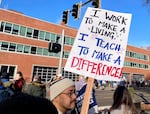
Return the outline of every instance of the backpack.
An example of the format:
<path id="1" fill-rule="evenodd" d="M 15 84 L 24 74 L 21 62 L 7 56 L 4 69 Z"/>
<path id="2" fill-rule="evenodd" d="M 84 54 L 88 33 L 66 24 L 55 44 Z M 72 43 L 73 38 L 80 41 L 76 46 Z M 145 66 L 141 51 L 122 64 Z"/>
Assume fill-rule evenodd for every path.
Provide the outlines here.
<path id="1" fill-rule="evenodd" d="M 9 88 L 5 88 L 1 90 L 0 91 L 0 102 L 7 99 L 9 97 L 13 95 L 15 93 Z"/>

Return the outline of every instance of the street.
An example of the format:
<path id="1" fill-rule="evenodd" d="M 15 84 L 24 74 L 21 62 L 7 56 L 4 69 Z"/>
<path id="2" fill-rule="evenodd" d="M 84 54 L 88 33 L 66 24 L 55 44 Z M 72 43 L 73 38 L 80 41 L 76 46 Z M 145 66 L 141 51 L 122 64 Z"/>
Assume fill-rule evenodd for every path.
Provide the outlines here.
<path id="1" fill-rule="evenodd" d="M 106 87 L 108 88 L 103 89 L 105 90 L 99 89 L 95 89 L 96 92 L 95 93 L 97 101 L 99 107 L 102 107 L 111 106 L 113 98 L 114 89 L 110 88 Z M 150 88 L 139 88 L 135 89 L 135 95 L 134 93 L 135 99 L 134 103 L 135 102 L 139 102 L 137 103 L 142 102 L 146 102 L 146 99 L 150 104 Z"/>
<path id="2" fill-rule="evenodd" d="M 108 88 L 103 89 L 105 90 L 99 89 L 94 89 L 96 90 L 96 94 L 97 102 L 99 106 L 108 106 L 112 104 L 113 95 L 114 91 L 114 89 Z M 150 88 L 137 88 L 139 89 L 135 89 L 135 94 L 136 92 L 135 96 L 136 102 L 140 102 L 145 101 L 139 96 L 143 94 L 144 98 L 148 100 L 150 103 Z"/>

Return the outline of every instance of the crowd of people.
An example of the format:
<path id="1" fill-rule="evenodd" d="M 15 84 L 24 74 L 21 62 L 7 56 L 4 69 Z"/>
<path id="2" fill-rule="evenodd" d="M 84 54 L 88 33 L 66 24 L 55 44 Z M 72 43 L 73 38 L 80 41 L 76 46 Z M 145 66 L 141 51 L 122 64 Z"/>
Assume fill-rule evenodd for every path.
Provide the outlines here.
<path id="1" fill-rule="evenodd" d="M 36 75 L 33 78 L 31 82 L 27 85 L 25 80 L 21 71 L 18 71 L 15 76 L 13 80 L 9 80 L 9 75 L 10 74 L 6 73 L 1 74 L 0 81 L 0 113 L 3 114 L 16 114 L 23 113 L 21 114 L 30 113 L 38 113 L 65 114 L 80 114 L 83 101 L 87 84 L 88 77 L 80 76 L 77 78 L 79 78 L 77 82 L 75 82 L 68 78 L 66 78 L 62 76 L 54 76 L 53 78 L 48 84 L 42 83 L 41 78 L 40 76 Z M 100 114 L 106 112 L 112 114 L 138 114 L 137 110 L 134 104 L 130 93 L 126 87 L 122 85 L 119 85 L 115 90 L 113 97 L 113 102 L 111 108 L 100 111 L 98 110 L 98 106 L 96 101 L 95 92 L 95 88 L 93 87 L 89 104 L 88 114 Z M 50 91 L 50 94 L 47 98 L 47 86 Z M 1 95 L 3 91 L 7 91 L 8 92 L 7 96 L 6 94 Z M 24 110 L 21 113 L 20 110 Z"/>

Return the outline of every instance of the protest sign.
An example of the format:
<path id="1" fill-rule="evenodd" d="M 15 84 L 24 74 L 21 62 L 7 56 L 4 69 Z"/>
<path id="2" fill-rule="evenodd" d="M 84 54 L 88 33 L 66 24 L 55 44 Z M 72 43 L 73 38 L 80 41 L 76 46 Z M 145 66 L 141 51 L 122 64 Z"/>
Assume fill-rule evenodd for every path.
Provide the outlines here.
<path id="1" fill-rule="evenodd" d="M 130 26 L 131 16 L 131 14 L 125 13 L 116 12 L 103 9 L 93 8 L 89 7 L 86 12 L 84 16 L 77 34 L 75 41 L 68 58 L 64 70 L 68 71 L 83 75 L 97 79 L 102 80 L 115 81 L 119 81 L 122 75 L 123 66 L 124 62 L 125 55 L 129 30 Z"/>

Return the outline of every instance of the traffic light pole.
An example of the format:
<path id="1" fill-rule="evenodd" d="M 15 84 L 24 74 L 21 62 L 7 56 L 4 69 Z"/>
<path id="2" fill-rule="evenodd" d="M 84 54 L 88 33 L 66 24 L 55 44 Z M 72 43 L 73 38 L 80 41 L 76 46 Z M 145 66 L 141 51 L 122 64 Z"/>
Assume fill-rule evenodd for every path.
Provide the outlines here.
<path id="1" fill-rule="evenodd" d="M 87 4 L 92 1 L 94 0 L 88 0 L 88 1 L 80 5 L 83 6 Z"/>
<path id="2" fill-rule="evenodd" d="M 60 56 L 59 63 L 58 74 L 56 75 L 61 74 L 62 76 L 62 63 L 63 57 L 64 43 L 64 28 L 62 31 L 61 43 L 61 47 Z"/>

